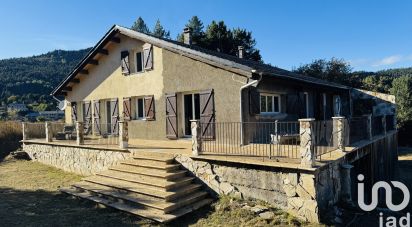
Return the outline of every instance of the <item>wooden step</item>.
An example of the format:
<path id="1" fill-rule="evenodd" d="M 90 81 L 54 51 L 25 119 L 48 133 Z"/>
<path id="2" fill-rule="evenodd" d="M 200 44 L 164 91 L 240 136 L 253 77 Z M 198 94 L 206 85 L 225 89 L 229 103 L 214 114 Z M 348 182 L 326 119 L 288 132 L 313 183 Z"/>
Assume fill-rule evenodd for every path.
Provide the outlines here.
<path id="1" fill-rule="evenodd" d="M 158 209 L 165 213 L 169 213 L 181 207 L 188 205 L 206 197 L 208 192 L 200 191 L 192 193 L 187 196 L 180 198 L 176 201 L 171 202 L 167 202 L 161 199 L 156 198 L 139 194 L 127 192 L 127 191 L 113 189 L 113 188 L 101 185 L 88 182 L 81 182 L 73 185 L 73 186 L 82 190 L 92 191 L 93 192 L 127 201 L 144 205 L 153 208 Z"/>
<path id="2" fill-rule="evenodd" d="M 148 167 L 150 168 L 164 170 L 168 172 L 179 169 L 180 165 L 181 164 L 167 164 L 156 161 L 146 160 L 124 160 L 126 161 L 122 161 L 121 164 L 136 166 L 141 167 Z"/>
<path id="3" fill-rule="evenodd" d="M 148 160 L 158 162 L 169 164 L 172 164 L 174 162 L 174 158 L 173 157 L 163 156 L 156 155 L 152 155 L 140 154 L 138 153 L 133 155 L 133 158 L 137 160 Z"/>
<path id="4" fill-rule="evenodd" d="M 178 178 L 184 177 L 188 171 L 184 170 L 175 170 L 171 172 L 167 172 L 164 170 L 154 169 L 146 167 L 141 167 L 121 164 L 114 167 L 108 169 L 122 172 L 131 173 L 141 175 L 149 176 L 167 179 L 168 180 L 172 180 Z"/>
<path id="5" fill-rule="evenodd" d="M 148 207 L 143 207 L 133 206 L 125 203 L 119 202 L 114 202 L 108 199 L 93 195 L 89 192 L 85 191 L 84 192 L 80 192 L 74 188 L 63 188 L 59 191 L 82 198 L 90 200 L 101 204 L 139 216 L 153 220 L 163 223 L 169 222 L 177 218 L 200 208 L 211 203 L 213 199 L 204 199 L 190 205 L 182 208 L 175 211 L 170 214 L 165 214 L 158 210 Z"/>
<path id="6" fill-rule="evenodd" d="M 198 184 L 191 184 L 174 189 L 169 191 L 161 190 L 160 188 L 147 185 L 143 185 L 126 181 L 110 178 L 99 176 L 93 176 L 84 179 L 84 181 L 90 182 L 106 186 L 141 194 L 158 198 L 162 198 L 166 200 L 166 201 L 170 201 L 186 195 L 195 191 L 202 187 Z"/>
<path id="7" fill-rule="evenodd" d="M 110 170 L 105 171 L 100 173 L 98 173 L 95 175 L 102 176 L 117 179 L 140 184 L 163 188 L 163 189 L 168 190 L 186 185 L 190 184 L 194 178 L 192 177 L 185 177 L 177 179 L 174 181 L 167 181 L 167 180 L 155 177 L 146 176 L 138 175 L 130 173 L 121 172 Z"/>

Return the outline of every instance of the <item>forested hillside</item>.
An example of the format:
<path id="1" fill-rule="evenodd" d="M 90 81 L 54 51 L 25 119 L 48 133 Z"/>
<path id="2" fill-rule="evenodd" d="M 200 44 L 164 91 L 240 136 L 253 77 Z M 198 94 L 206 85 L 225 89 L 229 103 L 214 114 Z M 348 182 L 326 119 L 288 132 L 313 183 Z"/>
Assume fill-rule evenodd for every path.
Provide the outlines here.
<path id="1" fill-rule="evenodd" d="M 36 102 L 39 103 L 50 103 L 52 99 L 49 95 L 52 90 L 73 68 L 83 57 L 90 49 L 82 49 L 84 50 L 71 51 L 57 50 L 44 54 L 36 56 L 20 58 L 16 58 L 0 60 L 0 103 L 23 102 L 28 104 Z"/>

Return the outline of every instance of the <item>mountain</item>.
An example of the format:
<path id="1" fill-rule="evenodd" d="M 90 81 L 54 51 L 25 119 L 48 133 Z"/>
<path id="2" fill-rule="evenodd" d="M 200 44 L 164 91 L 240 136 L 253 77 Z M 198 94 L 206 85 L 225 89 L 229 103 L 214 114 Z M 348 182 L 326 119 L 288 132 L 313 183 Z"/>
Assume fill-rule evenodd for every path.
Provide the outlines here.
<path id="1" fill-rule="evenodd" d="M 57 50 L 48 53 L 30 57 L 15 58 L 0 60 L 0 103 L 20 102 L 29 103 L 45 103 L 50 104 L 53 102 L 51 97 L 49 95 L 53 88 L 69 73 L 88 52 L 91 48 L 73 51 Z"/>

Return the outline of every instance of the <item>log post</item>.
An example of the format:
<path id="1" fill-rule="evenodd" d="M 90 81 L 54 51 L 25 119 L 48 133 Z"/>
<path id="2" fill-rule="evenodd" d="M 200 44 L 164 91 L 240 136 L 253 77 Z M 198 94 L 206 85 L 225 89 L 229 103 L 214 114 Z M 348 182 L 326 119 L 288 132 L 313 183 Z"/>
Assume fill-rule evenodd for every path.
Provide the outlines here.
<path id="1" fill-rule="evenodd" d="M 311 118 L 306 118 L 308 119 L 299 119 L 300 127 L 300 148 L 299 148 L 301 159 L 301 166 L 308 167 L 313 167 L 315 163 L 315 154 L 314 141 L 315 143 L 314 136 L 314 127 L 313 127 L 315 119 Z"/>
<path id="2" fill-rule="evenodd" d="M 366 118 L 366 131 L 367 135 L 366 135 L 368 140 L 372 140 L 373 135 L 372 132 L 372 115 L 370 114 L 364 114 L 366 115 L 362 115 Z"/>
<path id="3" fill-rule="evenodd" d="M 383 135 L 386 135 L 387 131 L 386 119 L 386 115 L 382 115 L 382 121 Z"/>
<path id="4" fill-rule="evenodd" d="M 27 136 L 28 132 L 26 131 L 28 131 L 27 124 L 26 122 L 22 122 L 22 139 L 23 141 L 27 140 Z"/>
<path id="5" fill-rule="evenodd" d="M 191 121 L 191 125 L 192 143 L 192 153 L 194 156 L 198 156 L 201 151 L 202 148 L 201 133 L 200 121 L 198 120 L 189 120 Z"/>
<path id="6" fill-rule="evenodd" d="M 52 130 L 51 123 L 49 122 L 45 122 L 45 130 L 46 138 L 46 142 L 52 142 Z"/>
<path id="7" fill-rule="evenodd" d="M 84 143 L 84 131 L 83 122 L 81 122 L 77 121 L 76 124 L 76 141 L 77 145 L 83 145 Z"/>

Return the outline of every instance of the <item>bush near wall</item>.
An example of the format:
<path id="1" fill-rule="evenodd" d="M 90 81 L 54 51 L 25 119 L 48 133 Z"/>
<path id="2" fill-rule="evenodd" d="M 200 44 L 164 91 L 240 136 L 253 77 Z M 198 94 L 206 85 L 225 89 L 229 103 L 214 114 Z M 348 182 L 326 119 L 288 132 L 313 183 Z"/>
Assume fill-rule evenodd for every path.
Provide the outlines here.
<path id="1" fill-rule="evenodd" d="M 18 149 L 20 146 L 20 142 L 18 141 L 22 140 L 22 129 L 21 122 L 7 121 L 5 122 L 0 122 L 0 161 L 5 157 L 11 152 Z"/>

